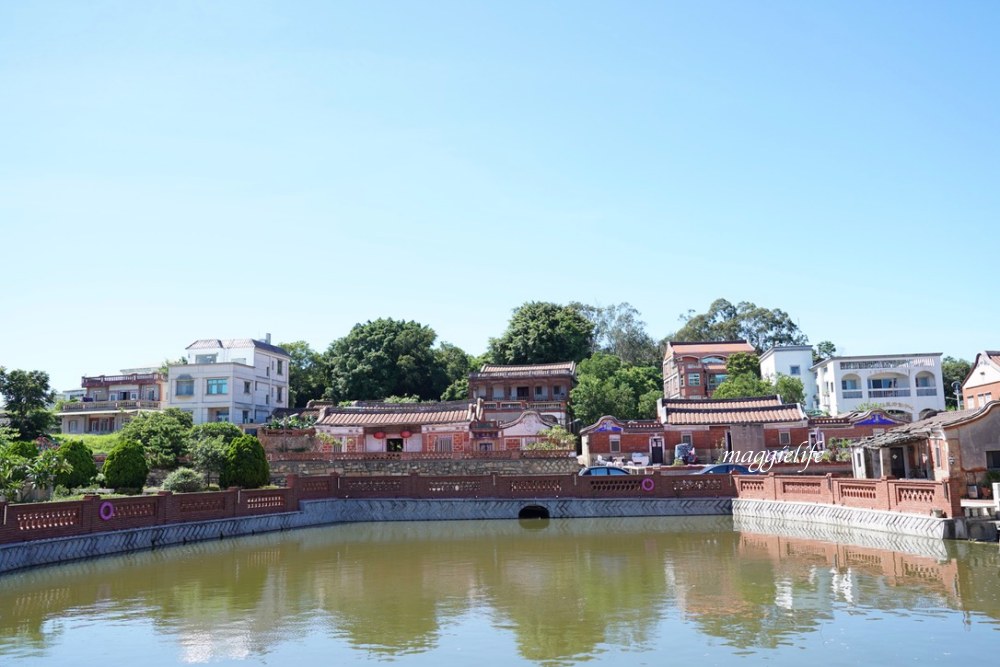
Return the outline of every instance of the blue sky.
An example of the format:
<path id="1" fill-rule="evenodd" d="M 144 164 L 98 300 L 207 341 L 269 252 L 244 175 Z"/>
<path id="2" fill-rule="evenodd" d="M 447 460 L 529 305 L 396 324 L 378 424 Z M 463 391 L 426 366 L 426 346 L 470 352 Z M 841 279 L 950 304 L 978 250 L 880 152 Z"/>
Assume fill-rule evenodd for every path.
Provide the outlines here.
<path id="1" fill-rule="evenodd" d="M 936 351 L 971 359 L 980 349 L 1000 347 L 995 231 L 1000 207 L 1000 5 L 992 2 L 627 2 L 463 2 L 2 3 L 0 9 L 0 243 L 5 286 L 0 324 L 0 366 L 47 370 L 56 389 L 78 386 L 79 378 L 176 358 L 193 339 L 273 335 L 275 341 L 305 340 L 320 350 L 359 322 L 385 316 L 428 323 L 444 339 L 478 355 L 505 327 L 512 309 L 529 300 L 635 305 L 657 339 L 678 328 L 678 315 L 721 297 L 788 311 L 814 343 L 828 338 L 849 355 Z"/>

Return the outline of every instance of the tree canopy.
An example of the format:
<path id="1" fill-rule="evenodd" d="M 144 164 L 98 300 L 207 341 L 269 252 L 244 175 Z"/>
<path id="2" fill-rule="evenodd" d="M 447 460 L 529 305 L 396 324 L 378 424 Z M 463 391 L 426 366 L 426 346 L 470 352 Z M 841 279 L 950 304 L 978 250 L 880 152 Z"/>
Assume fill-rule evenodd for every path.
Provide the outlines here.
<path id="1" fill-rule="evenodd" d="M 55 392 L 49 388 L 49 375 L 42 371 L 7 370 L 0 366 L 0 394 L 4 397 L 7 415 L 11 428 L 15 429 L 23 439 L 32 440 L 47 433 L 56 420 L 47 406 L 55 401 Z"/>
<path id="2" fill-rule="evenodd" d="M 646 331 L 646 323 L 641 320 L 639 311 L 630 304 L 624 303 L 601 307 L 575 303 L 571 304 L 593 324 L 593 350 L 615 355 L 628 363 L 639 365 L 658 365 L 662 357 L 656 342 Z"/>
<path id="3" fill-rule="evenodd" d="M 571 392 L 574 415 L 584 425 L 592 424 L 605 415 L 612 415 L 621 419 L 650 419 L 656 416 L 656 401 L 662 394 L 662 379 L 658 369 L 650 366 L 634 366 L 623 361 L 615 355 L 598 352 L 578 365 L 578 384 Z"/>
<path id="4" fill-rule="evenodd" d="M 971 363 L 964 359 L 957 359 L 950 356 L 944 356 L 941 363 L 943 386 L 947 407 L 953 407 L 957 406 L 957 396 L 961 394 L 962 390 L 961 386 L 964 382 L 972 368 Z M 955 382 L 957 382 L 959 386 L 957 394 L 953 388 Z"/>
<path id="5" fill-rule="evenodd" d="M 582 314 L 578 306 L 571 305 L 563 306 L 546 302 L 529 302 L 515 309 L 507 328 L 500 338 L 491 338 L 489 342 L 489 354 L 493 362 L 499 364 L 540 364 L 567 361 L 580 362 L 591 354 L 594 331 L 594 324 Z"/>
<path id="6" fill-rule="evenodd" d="M 760 378 L 761 376 L 759 355 L 752 353 L 738 352 L 730 355 L 726 361 L 726 370 L 729 377 L 747 374 Z"/>
<path id="7" fill-rule="evenodd" d="M 435 330 L 416 322 L 383 318 L 355 325 L 347 336 L 332 343 L 325 354 L 328 371 L 326 397 L 335 400 L 355 399 L 362 400 L 377 400 L 390 395 L 415 395 L 424 400 L 438 399 L 450 383 L 445 367 L 433 346 L 436 338 Z"/>
<path id="8" fill-rule="evenodd" d="M 161 412 L 141 412 L 122 428 L 119 434 L 119 439 L 139 443 L 142 447 L 151 467 L 175 467 L 180 457 L 186 454 L 190 446 L 191 416 L 179 409 L 169 409 Z"/>
<path id="9" fill-rule="evenodd" d="M 326 383 L 324 375 L 325 371 L 322 354 L 312 349 L 306 341 L 296 341 L 289 343 L 283 343 L 279 346 L 289 353 L 289 406 L 297 408 L 305 407 L 309 400 L 322 398 Z"/>
<path id="10" fill-rule="evenodd" d="M 739 340 L 747 340 L 759 354 L 777 345 L 798 345 L 807 343 L 807 337 L 784 310 L 776 309 L 767 309 L 750 302 L 740 302 L 735 305 L 724 299 L 716 299 L 706 313 L 696 314 L 693 310 L 681 317 L 684 326 L 668 338 L 672 340 L 685 342 Z"/>

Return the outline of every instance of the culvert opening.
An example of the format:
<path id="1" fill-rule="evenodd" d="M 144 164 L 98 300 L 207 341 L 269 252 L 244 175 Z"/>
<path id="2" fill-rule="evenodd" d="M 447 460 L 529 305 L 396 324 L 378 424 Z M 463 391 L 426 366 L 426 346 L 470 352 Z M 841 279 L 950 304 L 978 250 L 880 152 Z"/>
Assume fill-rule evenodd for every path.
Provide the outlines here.
<path id="1" fill-rule="evenodd" d="M 542 506 L 535 505 L 524 506 L 519 512 L 518 517 L 520 519 L 549 519 L 550 515 L 548 509 Z"/>

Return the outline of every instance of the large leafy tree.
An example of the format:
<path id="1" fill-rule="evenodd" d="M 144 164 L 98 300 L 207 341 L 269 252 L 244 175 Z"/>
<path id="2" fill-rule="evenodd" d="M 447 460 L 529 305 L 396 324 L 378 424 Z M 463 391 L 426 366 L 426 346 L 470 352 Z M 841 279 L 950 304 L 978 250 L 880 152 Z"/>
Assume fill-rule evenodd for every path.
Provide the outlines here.
<path id="1" fill-rule="evenodd" d="M 759 355 L 752 353 L 738 352 L 730 355 L 726 361 L 726 366 L 727 376 L 731 377 L 741 375 L 748 374 L 757 377 L 761 377 Z"/>
<path id="2" fill-rule="evenodd" d="M 692 311 L 680 318 L 685 325 L 670 337 L 671 340 L 688 342 L 701 341 L 747 340 L 759 354 L 777 345 L 794 345 L 805 344 L 808 339 L 786 312 L 779 309 L 766 309 L 749 302 L 741 302 L 735 305 L 724 299 L 716 299 L 705 313 L 697 314 Z"/>
<path id="3" fill-rule="evenodd" d="M 324 392 L 326 381 L 322 354 L 312 349 L 306 341 L 296 341 L 289 343 L 283 343 L 279 346 L 288 352 L 290 357 L 289 366 L 289 406 L 297 408 L 305 407 L 309 400 L 321 398 Z"/>
<path id="4" fill-rule="evenodd" d="M 837 350 L 836 345 L 832 342 L 827 340 L 823 340 L 816 344 L 813 354 L 813 364 L 835 357 Z"/>
<path id="5" fill-rule="evenodd" d="M 594 324 L 584 316 L 576 305 L 563 306 L 546 302 L 529 302 L 515 309 L 507 328 L 500 338 L 491 338 L 489 344 L 489 355 L 495 364 L 536 364 L 584 360 L 591 352 L 594 330 Z"/>
<path id="6" fill-rule="evenodd" d="M 593 351 L 600 351 L 615 355 L 628 363 L 640 365 L 657 365 L 662 358 L 656 342 L 647 332 L 645 322 L 641 320 L 639 311 L 630 304 L 623 303 L 606 306 L 592 306 L 581 304 L 572 304 L 594 325 L 593 344 Z"/>
<path id="7" fill-rule="evenodd" d="M 405 321 L 383 318 L 354 326 L 348 335 L 332 343 L 325 354 L 328 371 L 326 397 L 336 400 L 356 399 L 363 400 L 377 400 L 392 395 L 415 395 L 425 400 L 438 399 L 450 383 L 445 366 L 433 346 L 437 335 L 430 327 L 412 321 Z"/>
<path id="8" fill-rule="evenodd" d="M 662 381 L 658 368 L 646 366 L 634 366 L 623 361 L 617 356 L 599 352 L 581 362 L 578 368 L 578 384 L 570 393 L 575 417 L 585 425 L 592 424 L 605 415 L 612 415 L 622 419 L 646 419 L 656 417 L 656 401 L 662 394 Z"/>
<path id="9" fill-rule="evenodd" d="M 961 387 L 971 370 L 971 363 L 964 359 L 957 359 L 950 356 L 944 356 L 941 363 L 943 384 L 947 407 L 955 407 L 957 404 L 957 398 L 956 393 L 953 387 L 956 382 L 958 383 L 958 395 L 961 395 Z"/>
<path id="10" fill-rule="evenodd" d="M 7 370 L 0 366 L 0 393 L 5 401 L 7 414 L 11 427 L 19 432 L 22 438 L 32 440 L 47 433 L 56 420 L 47 406 L 54 402 L 55 392 L 49 388 L 49 375 L 42 371 Z"/>
<path id="11" fill-rule="evenodd" d="M 764 379 L 753 373 L 744 373 L 736 375 L 732 375 L 714 390 L 711 397 L 722 399 L 779 395 L 784 403 L 803 403 L 805 399 L 803 383 L 799 379 L 784 375 L 779 375 L 774 382 Z"/>
<path id="12" fill-rule="evenodd" d="M 125 425 L 119 435 L 120 439 L 139 443 L 143 448 L 149 463 L 154 467 L 176 467 L 179 458 L 187 453 L 190 446 L 190 432 L 192 427 L 189 414 L 177 409 L 169 409 L 162 412 L 142 412 Z"/>

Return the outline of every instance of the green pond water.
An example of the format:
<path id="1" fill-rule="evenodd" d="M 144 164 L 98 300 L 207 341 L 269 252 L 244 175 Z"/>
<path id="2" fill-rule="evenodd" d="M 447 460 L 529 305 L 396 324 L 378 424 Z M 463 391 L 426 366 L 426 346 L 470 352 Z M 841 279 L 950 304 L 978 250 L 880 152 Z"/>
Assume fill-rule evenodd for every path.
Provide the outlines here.
<path id="1" fill-rule="evenodd" d="M 774 665 L 951 665 L 994 664 L 1000 644 L 1000 555 L 996 544 L 952 543 L 736 521 L 729 517 L 358 524 L 334 526 L 193 545 L 74 563 L 0 576 L 0 665 L 282 665 L 329 665 L 391 663 L 403 665 L 707 665 L 765 661 Z"/>

